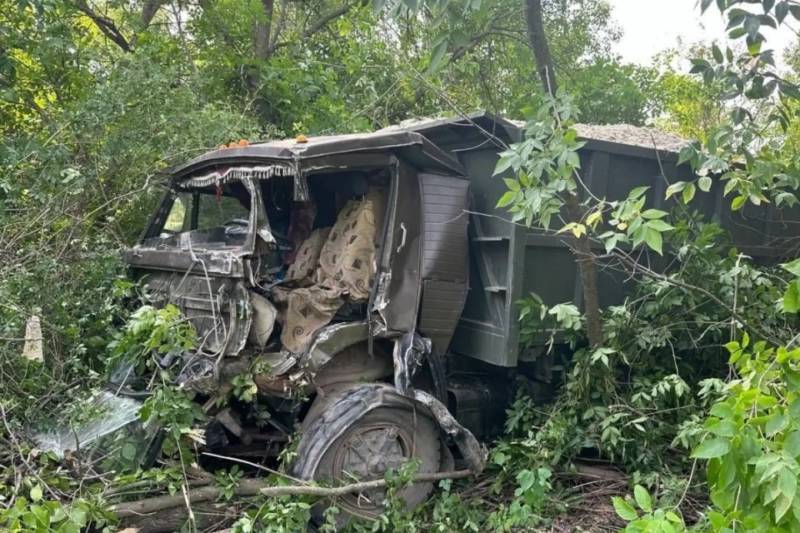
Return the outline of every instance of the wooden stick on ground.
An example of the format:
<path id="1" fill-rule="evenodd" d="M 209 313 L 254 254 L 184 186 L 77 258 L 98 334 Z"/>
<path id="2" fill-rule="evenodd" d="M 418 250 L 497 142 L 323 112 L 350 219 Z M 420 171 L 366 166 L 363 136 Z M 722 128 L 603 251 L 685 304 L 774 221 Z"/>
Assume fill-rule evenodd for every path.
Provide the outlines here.
<path id="1" fill-rule="evenodd" d="M 385 487 L 386 483 L 386 479 L 378 479 L 369 481 L 359 482 L 336 487 L 328 487 L 311 485 L 277 486 L 272 486 L 264 488 L 259 491 L 262 495 L 269 496 L 298 495 L 304 495 L 324 497 L 333 497 Z M 426 482 L 437 481 L 447 479 L 456 479 L 465 478 L 473 475 L 473 471 L 465 469 L 456 471 L 421 474 L 415 475 L 412 479 L 413 482 Z"/>
<path id="2" fill-rule="evenodd" d="M 234 490 L 234 495 L 246 497 L 260 494 L 271 497 L 290 495 L 306 495 L 324 497 L 332 497 L 384 487 L 387 482 L 383 479 L 354 483 L 337 487 L 325 487 L 313 485 L 297 485 L 271 486 L 267 480 L 257 479 L 242 479 Z M 164 510 L 183 505 L 185 500 L 183 494 L 177 494 L 173 496 L 166 495 L 130 502 L 121 503 L 113 506 L 112 511 L 120 518 L 132 517 Z M 465 469 L 455 471 L 421 474 L 417 474 L 412 478 L 411 482 L 429 482 L 447 479 L 462 479 L 473 475 L 472 471 Z M 216 499 L 220 494 L 220 488 L 216 486 L 206 486 L 189 490 L 189 495 L 193 504 Z"/>

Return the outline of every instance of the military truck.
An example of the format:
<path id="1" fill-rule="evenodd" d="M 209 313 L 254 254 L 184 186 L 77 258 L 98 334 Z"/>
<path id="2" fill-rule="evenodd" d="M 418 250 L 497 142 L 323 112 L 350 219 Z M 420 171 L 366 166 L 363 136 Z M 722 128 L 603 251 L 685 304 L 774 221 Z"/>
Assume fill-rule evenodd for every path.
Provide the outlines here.
<path id="1" fill-rule="evenodd" d="M 211 421 L 206 430 L 206 449 L 237 456 L 277 456 L 295 430 L 300 430 L 292 473 L 299 478 L 341 483 L 382 477 L 386 471 L 416 458 L 419 473 L 450 471 L 457 462 L 477 472 L 483 468 L 486 450 L 481 443 L 500 429 L 516 371 L 549 388 L 557 382 L 558 368 L 542 343 L 521 347 L 517 302 L 531 291 L 548 304 L 582 300 L 575 263 L 566 235 L 547 234 L 509 222 L 507 213 L 495 207 L 506 186 L 493 173 L 499 152 L 522 138 L 522 124 L 483 113 L 454 119 L 416 121 L 372 133 L 313 137 L 258 143 L 240 143 L 214 150 L 170 171 L 165 194 L 138 243 L 125 252 L 125 259 L 155 305 L 176 304 L 199 333 L 200 346 L 180 357 L 180 385 L 195 390 Z M 587 142 L 580 152 L 584 182 L 597 196 L 621 200 L 632 187 L 648 185 L 648 206 L 667 209 L 664 191 L 671 181 L 692 178 L 689 167 L 676 163 L 683 140 L 651 130 L 626 126 L 578 126 L 578 134 Z M 787 252 L 787 237 L 798 234 L 790 216 L 771 206 L 731 213 L 717 186 L 696 201 L 701 210 L 733 231 L 742 252 L 772 262 Z M 253 402 L 234 401 L 222 409 L 209 400 L 231 387 L 237 375 L 252 373 L 259 393 Z M 381 513 L 381 491 L 348 496 L 336 502 L 350 515 L 370 518 Z M 598 282 L 602 306 L 621 302 L 627 289 L 624 277 L 603 271 Z M 400 493 L 410 506 L 422 502 L 432 490 L 432 483 L 416 483 Z M 121 380 L 114 389 L 123 395 L 135 390 L 136 384 Z"/>

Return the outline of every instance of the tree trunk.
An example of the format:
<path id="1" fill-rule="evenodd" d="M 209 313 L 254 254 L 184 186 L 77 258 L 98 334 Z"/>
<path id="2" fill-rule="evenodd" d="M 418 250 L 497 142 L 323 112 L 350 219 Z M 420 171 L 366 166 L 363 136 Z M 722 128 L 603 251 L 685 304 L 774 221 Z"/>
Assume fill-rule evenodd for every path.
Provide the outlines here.
<path id="1" fill-rule="evenodd" d="M 144 4 L 142 8 L 140 20 L 141 24 L 141 29 L 147 29 L 164 2 L 164 0 L 147 0 Z"/>
<path id="2" fill-rule="evenodd" d="M 586 332 L 590 345 L 594 348 L 602 344 L 602 327 L 597 286 L 597 270 L 588 236 L 585 235 L 575 240 L 575 248 L 576 260 L 581 280 L 586 320 Z M 558 87 L 553 62 L 543 24 L 541 0 L 525 0 L 525 13 L 528 37 L 535 58 L 537 69 L 543 88 L 547 94 L 555 95 Z M 569 195 L 566 200 L 567 213 L 571 222 L 581 222 L 584 213 L 577 195 Z"/>
<path id="3" fill-rule="evenodd" d="M 270 40 L 272 21 L 274 9 L 274 0 L 262 0 L 264 12 L 263 18 L 256 23 L 254 30 L 254 56 L 258 62 L 268 59 L 270 52 Z"/>

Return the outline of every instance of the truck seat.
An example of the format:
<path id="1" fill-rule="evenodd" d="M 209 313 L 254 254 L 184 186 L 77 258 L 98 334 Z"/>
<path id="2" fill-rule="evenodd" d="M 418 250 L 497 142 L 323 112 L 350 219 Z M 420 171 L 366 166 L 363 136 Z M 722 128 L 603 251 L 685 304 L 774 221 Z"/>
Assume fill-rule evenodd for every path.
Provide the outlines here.
<path id="1" fill-rule="evenodd" d="M 296 354 L 304 351 L 318 330 L 328 324 L 345 301 L 362 302 L 368 300 L 375 269 L 377 221 L 381 220 L 385 202 L 380 190 L 372 189 L 363 199 L 349 200 L 340 212 L 334 225 L 329 231 L 319 254 L 318 264 L 312 276 L 313 285 L 293 289 L 286 296 L 286 308 L 281 339 L 284 348 Z M 312 257 L 314 243 L 309 243 L 307 255 L 303 258 L 304 248 L 313 235 L 298 250 L 297 259 L 304 262 L 291 273 L 298 276 L 308 272 L 307 259 Z M 295 281 L 302 285 L 302 278 Z M 319 233 L 316 240 L 324 233 Z"/>

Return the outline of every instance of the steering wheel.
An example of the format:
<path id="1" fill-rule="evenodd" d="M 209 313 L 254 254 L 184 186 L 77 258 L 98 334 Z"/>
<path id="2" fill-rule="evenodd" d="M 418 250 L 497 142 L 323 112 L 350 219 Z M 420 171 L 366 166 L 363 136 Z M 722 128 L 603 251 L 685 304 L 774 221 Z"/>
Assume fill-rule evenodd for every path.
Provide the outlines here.
<path id="1" fill-rule="evenodd" d="M 247 226 L 249 225 L 249 221 L 248 219 L 240 218 L 233 218 L 223 223 L 223 226 Z"/>
<path id="2" fill-rule="evenodd" d="M 249 220 L 241 218 L 235 218 L 227 221 L 223 224 L 224 228 L 225 235 L 240 235 L 246 233 L 246 230 L 249 225 Z"/>

